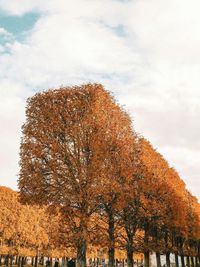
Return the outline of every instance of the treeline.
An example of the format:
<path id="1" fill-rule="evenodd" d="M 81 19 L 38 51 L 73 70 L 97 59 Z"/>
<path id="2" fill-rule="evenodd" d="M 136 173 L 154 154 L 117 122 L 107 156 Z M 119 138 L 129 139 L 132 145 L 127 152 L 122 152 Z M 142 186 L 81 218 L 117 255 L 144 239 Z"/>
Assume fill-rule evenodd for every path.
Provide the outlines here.
<path id="1" fill-rule="evenodd" d="M 50 233 L 54 234 L 53 243 L 40 244 L 40 249 L 50 246 L 52 248 L 70 249 L 76 252 L 77 267 L 86 267 L 86 258 L 94 248 L 107 250 L 109 267 L 115 266 L 116 253 L 126 252 L 128 267 L 133 267 L 133 256 L 135 252 L 144 253 L 145 267 L 149 267 L 150 252 L 156 252 L 157 266 L 161 267 L 160 254 L 166 254 L 166 264 L 170 267 L 170 253 L 175 254 L 176 267 L 180 265 L 177 257 L 181 257 L 181 265 L 196 266 L 200 263 L 200 206 L 196 198 L 189 193 L 179 175 L 151 145 L 148 141 L 134 132 L 129 116 L 116 102 L 111 95 L 100 84 L 88 84 L 79 87 L 63 88 L 41 92 L 28 100 L 26 112 L 26 122 L 23 127 L 23 135 L 20 153 L 20 174 L 19 179 L 20 199 L 21 203 L 36 204 L 52 212 L 45 212 L 46 219 L 54 213 L 59 217 L 57 226 Z"/>

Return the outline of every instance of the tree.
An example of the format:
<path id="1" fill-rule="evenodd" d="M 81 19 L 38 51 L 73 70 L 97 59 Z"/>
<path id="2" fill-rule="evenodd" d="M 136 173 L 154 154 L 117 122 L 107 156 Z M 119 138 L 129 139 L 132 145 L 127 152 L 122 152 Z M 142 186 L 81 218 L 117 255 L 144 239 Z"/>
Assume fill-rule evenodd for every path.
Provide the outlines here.
<path id="1" fill-rule="evenodd" d="M 119 140 L 123 140 L 125 132 L 130 126 L 130 120 L 125 113 L 119 107 L 107 91 L 105 91 L 101 85 L 95 84 L 90 84 L 79 87 L 67 88 L 63 88 L 56 90 L 51 90 L 37 94 L 28 101 L 26 113 L 26 122 L 23 127 L 23 135 L 20 154 L 21 158 L 20 164 L 21 168 L 20 172 L 19 185 L 22 203 L 35 203 L 48 205 L 53 204 L 62 206 L 62 211 L 65 218 L 69 233 L 71 233 L 71 240 L 77 251 L 77 262 L 78 266 L 85 266 L 86 262 L 86 251 L 88 239 L 88 227 L 90 218 L 99 206 L 99 196 L 101 196 L 104 188 L 105 181 L 113 177 L 109 177 L 109 173 L 114 169 L 114 165 L 112 164 L 113 152 L 117 153 L 118 149 L 117 145 Z"/>

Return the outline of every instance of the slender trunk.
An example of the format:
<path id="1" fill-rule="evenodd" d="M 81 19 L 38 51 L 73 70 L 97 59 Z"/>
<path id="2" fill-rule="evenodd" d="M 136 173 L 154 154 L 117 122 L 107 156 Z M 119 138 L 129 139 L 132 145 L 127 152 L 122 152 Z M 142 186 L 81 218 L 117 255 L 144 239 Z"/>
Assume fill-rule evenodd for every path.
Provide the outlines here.
<path id="1" fill-rule="evenodd" d="M 199 266 L 198 265 L 198 258 L 199 257 L 195 256 L 195 267 Z"/>
<path id="2" fill-rule="evenodd" d="M 65 257 L 65 267 L 69 266 L 68 265 L 68 259 L 69 261 L 68 257 Z"/>
<path id="3" fill-rule="evenodd" d="M 184 255 L 181 255 L 181 267 L 185 267 L 185 264 Z"/>
<path id="4" fill-rule="evenodd" d="M 144 239 L 144 244 L 145 248 L 144 253 L 144 266 L 146 267 L 150 267 L 150 260 L 149 243 L 148 245 L 149 241 L 149 227 L 148 222 L 145 228 Z"/>
<path id="5" fill-rule="evenodd" d="M 129 242 L 128 243 L 126 247 L 127 253 L 127 267 L 133 267 L 133 245 L 131 241 Z"/>
<path id="6" fill-rule="evenodd" d="M 8 266 L 9 256 L 7 254 L 5 257 L 5 265 Z"/>
<path id="7" fill-rule="evenodd" d="M 15 261 L 15 265 L 19 264 L 18 263 L 18 260 L 19 256 L 17 255 L 16 254 Z"/>
<path id="8" fill-rule="evenodd" d="M 112 246 L 110 249 L 109 247 L 108 254 L 108 267 L 114 267 L 114 260 L 115 250 Z"/>
<path id="9" fill-rule="evenodd" d="M 191 256 L 191 266 L 194 267 L 194 258 L 195 257 Z"/>
<path id="10" fill-rule="evenodd" d="M 186 261 L 187 267 L 190 267 L 190 257 L 188 256 L 186 256 Z"/>
<path id="11" fill-rule="evenodd" d="M 166 252 L 166 263 L 167 267 L 170 267 L 170 252 L 168 252 L 170 251 Z"/>
<path id="12" fill-rule="evenodd" d="M 34 267 L 38 267 L 38 255 L 36 255 L 35 258 Z"/>
<path id="13" fill-rule="evenodd" d="M 14 265 L 13 264 L 13 258 L 14 258 L 12 254 L 10 257 L 10 266 Z"/>
<path id="14" fill-rule="evenodd" d="M 41 256 L 41 265 L 44 266 L 44 256 Z"/>
<path id="15" fill-rule="evenodd" d="M 18 259 L 18 267 L 21 267 L 21 256 L 19 256 Z"/>
<path id="16" fill-rule="evenodd" d="M 156 252 L 156 259 L 157 267 L 161 267 L 161 263 L 160 252 Z"/>
<path id="17" fill-rule="evenodd" d="M 144 266 L 146 267 L 150 267 L 150 255 L 148 254 L 150 254 L 149 251 L 150 250 L 146 250 L 144 253 Z"/>
<path id="18" fill-rule="evenodd" d="M 85 239 L 81 239 L 80 241 L 79 239 L 79 242 L 77 246 L 77 267 L 86 267 L 86 250 L 87 248 L 86 241 Z"/>
<path id="19" fill-rule="evenodd" d="M 25 263 L 25 260 L 24 255 L 21 259 L 21 267 L 24 267 Z"/>
<path id="20" fill-rule="evenodd" d="M 31 257 L 31 265 L 34 266 L 34 257 Z"/>
<path id="21" fill-rule="evenodd" d="M 175 267 L 179 267 L 178 253 L 176 251 L 175 256 Z"/>
<path id="22" fill-rule="evenodd" d="M 114 267 L 115 265 L 115 243 L 114 226 L 115 228 L 114 217 L 112 211 L 110 211 L 108 215 L 108 233 L 109 237 L 110 245 L 108 252 L 108 267 Z"/>

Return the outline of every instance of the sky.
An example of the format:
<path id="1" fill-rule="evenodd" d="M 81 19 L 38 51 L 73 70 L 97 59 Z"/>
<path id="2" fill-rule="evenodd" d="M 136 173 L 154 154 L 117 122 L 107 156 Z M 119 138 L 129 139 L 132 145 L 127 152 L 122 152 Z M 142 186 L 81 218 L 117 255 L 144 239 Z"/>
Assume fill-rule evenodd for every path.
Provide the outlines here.
<path id="1" fill-rule="evenodd" d="M 133 121 L 134 129 L 150 141 L 153 145 L 178 172 L 189 190 L 200 199 L 200 78 L 200 0 L 194 0 L 83 0 L 5 0 L 0 0 L 0 184 L 17 190 L 17 179 L 19 171 L 19 148 L 21 136 L 21 127 L 25 120 L 26 99 L 41 90 L 63 86 L 78 85 L 89 82 L 101 83 L 112 92 L 117 100 L 129 113 Z"/>

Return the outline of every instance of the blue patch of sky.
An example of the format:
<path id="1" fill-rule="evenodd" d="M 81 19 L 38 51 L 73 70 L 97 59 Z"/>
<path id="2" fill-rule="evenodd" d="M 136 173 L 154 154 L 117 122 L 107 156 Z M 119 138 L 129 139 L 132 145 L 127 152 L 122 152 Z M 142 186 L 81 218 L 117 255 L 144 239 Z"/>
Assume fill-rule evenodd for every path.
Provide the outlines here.
<path id="1" fill-rule="evenodd" d="M 99 21 L 100 24 L 112 31 L 118 36 L 121 37 L 126 37 L 127 35 L 127 30 L 125 25 L 121 24 L 117 24 L 116 26 L 112 26 L 107 24 L 102 21 Z"/>
<path id="2" fill-rule="evenodd" d="M 118 24 L 117 26 L 113 27 L 110 28 L 117 34 L 117 35 L 121 37 L 125 37 L 127 35 L 126 28 L 123 24 Z"/>
<path id="3" fill-rule="evenodd" d="M 5 14 L 2 12 L 0 12 L 0 28 L 4 28 L 6 31 L 10 33 L 10 35 L 5 35 L 1 34 L 0 37 L 0 44 L 4 44 L 7 42 L 11 42 L 15 40 L 19 41 L 23 41 L 25 38 L 28 31 L 31 30 L 39 18 L 41 14 L 33 12 L 27 13 L 21 16 L 13 16 Z"/>

